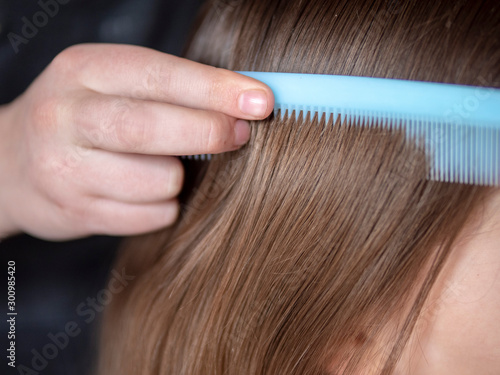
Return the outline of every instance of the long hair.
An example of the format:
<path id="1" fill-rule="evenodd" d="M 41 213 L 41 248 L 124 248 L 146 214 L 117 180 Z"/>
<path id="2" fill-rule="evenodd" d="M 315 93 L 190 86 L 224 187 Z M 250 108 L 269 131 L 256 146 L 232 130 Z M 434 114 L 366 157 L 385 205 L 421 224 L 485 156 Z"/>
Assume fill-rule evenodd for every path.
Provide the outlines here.
<path id="1" fill-rule="evenodd" d="M 461 231 L 488 196 L 490 188 L 426 181 L 430 156 L 406 138 L 403 131 L 368 128 L 336 118 L 327 118 L 305 113 L 288 113 L 253 123 L 251 141 L 240 150 L 215 156 L 201 168 L 193 162 L 185 167 L 193 180 L 183 196 L 184 209 L 175 227 L 128 241 L 116 264 L 135 276 L 134 282 L 112 300 L 103 323 L 100 374 L 165 374 L 188 375 L 258 374 L 391 374 L 418 318 L 422 305 Z M 269 0 L 213 1 L 205 5 L 186 53 L 188 58 L 227 69 L 342 74 L 481 85 L 492 84 L 500 79 L 500 20 L 493 1 Z"/>

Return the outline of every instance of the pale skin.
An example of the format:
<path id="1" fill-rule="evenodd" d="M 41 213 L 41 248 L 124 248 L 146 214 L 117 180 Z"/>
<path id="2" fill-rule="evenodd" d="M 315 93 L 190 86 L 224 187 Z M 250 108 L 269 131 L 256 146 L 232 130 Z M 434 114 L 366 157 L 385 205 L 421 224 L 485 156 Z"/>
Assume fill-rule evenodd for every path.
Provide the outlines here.
<path id="1" fill-rule="evenodd" d="M 132 235 L 152 231 L 172 224 L 180 211 L 176 197 L 182 188 L 184 172 L 177 155 L 219 153 L 237 149 L 248 141 L 250 134 L 248 120 L 263 119 L 271 113 L 274 103 L 272 91 L 263 83 L 230 71 L 211 67 L 145 48 L 122 45 L 87 44 L 74 46 L 60 53 L 23 94 L 11 103 L 0 107 L 0 238 L 20 232 L 51 240 L 77 238 L 93 234 Z"/>
<path id="2" fill-rule="evenodd" d="M 500 367 L 500 189 L 496 189 L 471 217 L 453 245 L 448 258 L 430 291 L 408 341 L 392 375 L 498 375 Z M 409 291 L 410 297 L 408 302 L 388 325 L 381 339 L 375 342 L 369 364 L 364 364 L 362 374 L 380 374 L 393 347 L 394 339 L 398 334 L 428 270 L 425 266 L 414 291 Z"/>
<path id="3" fill-rule="evenodd" d="M 496 190 L 467 228 L 463 231 L 430 294 L 410 340 L 398 365 L 395 375 L 440 375 L 444 374 L 463 375 L 477 374 L 482 375 L 498 375 L 500 371 L 500 190 Z"/>

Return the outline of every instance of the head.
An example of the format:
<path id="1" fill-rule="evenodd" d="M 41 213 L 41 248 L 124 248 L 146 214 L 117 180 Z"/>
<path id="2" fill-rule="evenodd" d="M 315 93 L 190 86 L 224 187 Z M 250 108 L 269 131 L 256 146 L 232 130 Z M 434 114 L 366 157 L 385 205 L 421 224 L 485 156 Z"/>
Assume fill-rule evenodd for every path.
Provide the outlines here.
<path id="1" fill-rule="evenodd" d="M 136 277 L 132 285 L 114 299 L 104 319 L 101 370 L 103 374 L 289 374 L 369 374 L 392 373 L 397 367 L 431 290 L 454 248 L 492 193 L 488 188 L 427 181 L 428 157 L 419 147 L 407 141 L 403 131 L 390 131 L 303 113 L 289 113 L 252 124 L 252 140 L 241 150 L 216 156 L 201 168 L 189 164 L 187 172 L 198 170 L 184 198 L 184 211 L 174 228 L 131 240 L 121 253 L 116 267 L 124 267 Z M 208 1 L 185 55 L 197 61 L 228 69 L 357 75 L 468 84 L 491 84 L 500 79 L 499 12 L 492 12 L 494 2 L 317 0 Z"/>

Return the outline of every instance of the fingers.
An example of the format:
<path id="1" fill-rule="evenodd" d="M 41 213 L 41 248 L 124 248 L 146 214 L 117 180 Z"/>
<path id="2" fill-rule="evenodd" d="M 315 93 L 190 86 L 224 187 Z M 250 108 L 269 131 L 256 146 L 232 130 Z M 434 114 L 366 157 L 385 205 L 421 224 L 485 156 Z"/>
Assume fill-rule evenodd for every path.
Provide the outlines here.
<path id="1" fill-rule="evenodd" d="M 72 105 L 71 114 L 67 121 L 75 125 L 74 129 L 77 142 L 87 147 L 99 148 L 109 151 L 158 155 L 182 155 L 225 152 L 236 149 L 248 141 L 250 134 L 250 128 L 246 121 L 238 120 L 220 113 L 191 109 L 163 103 L 147 101 L 89 93 L 77 96 L 77 100 Z"/>
<path id="2" fill-rule="evenodd" d="M 175 198 L 182 188 L 184 168 L 177 158 L 142 155 L 113 153 L 94 149 L 82 155 L 80 161 L 72 175 L 71 184 L 65 183 L 65 192 L 55 200 L 60 199 L 58 207 L 65 207 L 61 217 L 66 217 L 68 222 L 84 233 L 119 235 L 132 235 L 151 231 L 174 224 L 179 212 L 179 203 Z"/>
<path id="3" fill-rule="evenodd" d="M 183 184 L 184 170 L 181 162 L 174 157 L 113 153 L 100 150 L 91 150 L 82 161 L 81 171 L 86 171 L 75 176 L 77 184 L 82 192 L 91 196 L 109 199 L 126 203 L 150 203 L 166 201 L 174 198 L 180 193 Z"/>
<path id="4" fill-rule="evenodd" d="M 274 97 L 269 87 L 253 78 L 247 77 L 228 70 L 220 69 L 149 49 L 135 46 L 99 44 L 95 45 L 81 45 L 66 51 L 72 60 L 79 61 L 81 81 L 90 89 L 108 95 L 123 96 L 154 101 L 159 101 L 191 108 L 220 112 L 232 117 L 252 120 L 266 118 L 271 112 L 274 105 Z"/>
<path id="5" fill-rule="evenodd" d="M 170 200 L 148 204 L 135 204 L 120 202 L 104 199 L 96 199 L 89 204 L 88 211 L 92 213 L 92 220 L 87 221 L 87 231 L 98 234 L 120 235 L 134 235 L 153 231 L 173 224 L 177 218 L 179 213 L 179 203 L 175 200 Z"/>

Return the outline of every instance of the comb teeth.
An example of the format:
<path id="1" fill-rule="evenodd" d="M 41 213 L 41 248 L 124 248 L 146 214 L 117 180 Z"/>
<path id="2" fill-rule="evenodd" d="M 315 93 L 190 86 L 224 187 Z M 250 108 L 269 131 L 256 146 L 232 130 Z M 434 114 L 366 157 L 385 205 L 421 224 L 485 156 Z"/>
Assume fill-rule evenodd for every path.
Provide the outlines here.
<path id="1" fill-rule="evenodd" d="M 435 118 L 424 118 L 420 116 L 410 116 L 406 117 L 391 113 L 339 110 L 334 108 L 314 107 L 309 110 L 308 106 L 285 105 L 275 107 L 274 116 L 283 118 L 289 116 L 304 117 L 308 115 L 312 118 L 316 112 L 319 118 L 324 115 L 327 123 L 331 118 L 335 119 L 339 116 L 344 119 L 341 123 L 361 124 L 365 127 L 381 127 L 385 129 L 397 129 L 404 128 L 407 139 L 414 142 L 423 147 L 426 154 L 430 159 L 430 166 L 428 179 L 436 181 L 500 187 L 500 128 L 470 125 L 458 125 L 451 123 L 445 123 Z M 191 160 L 206 161 L 211 159 L 211 155 L 207 154 L 182 156 L 182 158 Z"/>
<path id="2" fill-rule="evenodd" d="M 334 108 L 312 108 L 320 117 L 325 114 L 326 124 L 330 120 L 339 118 L 343 119 L 342 123 L 359 124 L 363 127 L 378 127 L 389 130 L 404 128 L 407 139 L 424 148 L 424 153 L 430 157 L 430 167 L 428 179 L 437 181 L 478 185 L 485 186 L 500 186 L 500 128 L 494 127 L 487 127 L 483 125 L 444 123 L 438 118 L 425 118 L 421 116 L 403 116 L 396 114 L 377 112 L 365 112 L 357 110 L 338 110 Z M 274 115 L 282 118 L 290 116 L 299 117 L 313 116 L 306 106 L 281 105 L 275 108 Z"/>
<path id="3" fill-rule="evenodd" d="M 184 155 L 180 156 L 182 160 L 183 159 L 200 161 L 206 161 L 211 160 L 212 155 L 210 154 L 198 154 L 196 155 Z"/>

